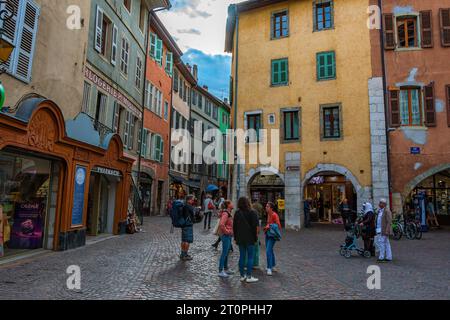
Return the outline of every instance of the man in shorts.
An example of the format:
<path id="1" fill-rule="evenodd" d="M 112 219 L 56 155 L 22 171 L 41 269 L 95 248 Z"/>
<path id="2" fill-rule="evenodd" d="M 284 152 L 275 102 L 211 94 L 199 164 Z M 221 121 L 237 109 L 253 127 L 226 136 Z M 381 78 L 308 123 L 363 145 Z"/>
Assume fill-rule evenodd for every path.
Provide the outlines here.
<path id="1" fill-rule="evenodd" d="M 186 203 L 183 209 L 183 215 L 186 221 L 186 225 L 182 229 L 181 252 L 180 259 L 183 261 L 189 261 L 193 259 L 188 253 L 190 245 L 193 243 L 193 231 L 194 211 L 194 207 L 195 197 L 192 195 L 188 195 L 186 198 Z"/>

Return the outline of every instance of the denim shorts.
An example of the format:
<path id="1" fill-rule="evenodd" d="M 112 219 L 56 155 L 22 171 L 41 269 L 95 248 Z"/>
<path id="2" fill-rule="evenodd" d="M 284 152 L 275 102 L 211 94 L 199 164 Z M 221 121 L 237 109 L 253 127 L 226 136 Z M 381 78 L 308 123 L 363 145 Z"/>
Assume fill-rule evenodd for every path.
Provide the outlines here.
<path id="1" fill-rule="evenodd" d="M 193 243 L 193 226 L 190 226 L 182 228 L 182 242 L 191 243 Z"/>

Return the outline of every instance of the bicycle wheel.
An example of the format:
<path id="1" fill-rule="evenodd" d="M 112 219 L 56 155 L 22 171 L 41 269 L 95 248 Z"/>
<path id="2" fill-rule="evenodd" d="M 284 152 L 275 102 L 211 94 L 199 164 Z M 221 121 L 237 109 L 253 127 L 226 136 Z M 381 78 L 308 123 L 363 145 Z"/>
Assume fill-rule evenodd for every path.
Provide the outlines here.
<path id="1" fill-rule="evenodd" d="M 410 223 L 409 222 L 406 226 L 405 232 L 407 239 L 411 240 L 415 239 L 416 235 L 416 228 L 414 224 Z"/>
<path id="2" fill-rule="evenodd" d="M 401 239 L 403 234 L 401 229 L 398 225 L 393 228 L 394 237 L 393 235 L 394 240 L 399 240 Z"/>
<path id="3" fill-rule="evenodd" d="M 422 228 L 420 224 L 416 224 L 416 230 L 415 239 L 419 240 L 421 239 L 423 235 Z"/>

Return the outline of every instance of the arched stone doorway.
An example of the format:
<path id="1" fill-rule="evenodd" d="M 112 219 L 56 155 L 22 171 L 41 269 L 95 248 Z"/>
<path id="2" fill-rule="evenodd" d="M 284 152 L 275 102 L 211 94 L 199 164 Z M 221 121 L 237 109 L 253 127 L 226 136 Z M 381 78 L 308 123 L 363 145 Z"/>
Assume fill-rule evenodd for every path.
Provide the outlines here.
<path id="1" fill-rule="evenodd" d="M 417 195 L 421 193 L 426 194 L 426 200 L 427 210 L 433 209 L 436 214 L 440 224 L 450 225 L 450 163 L 437 166 L 423 173 L 412 180 L 405 188 L 402 194 L 403 205 L 402 212 L 414 212 L 416 204 L 414 200 Z"/>
<path id="2" fill-rule="evenodd" d="M 347 199 L 347 203 L 354 217 L 356 216 L 357 206 L 357 196 L 355 188 L 350 180 L 343 175 L 335 172 L 325 171 L 314 176 L 308 181 L 304 187 L 303 198 L 310 200 L 311 211 L 310 216 L 311 222 L 322 222 L 331 223 L 341 217 L 340 210 L 340 205 L 344 199 Z"/>
<path id="3" fill-rule="evenodd" d="M 315 184 L 326 186 L 327 185 L 331 186 L 331 192 L 332 194 L 334 185 L 335 195 L 331 195 L 331 203 L 328 209 L 331 209 L 331 221 L 333 217 L 337 217 L 339 212 L 336 207 L 341 200 L 342 196 L 350 196 L 349 203 L 354 211 L 358 212 L 364 202 L 372 202 L 371 189 L 368 187 L 362 187 L 359 181 L 351 171 L 342 166 L 334 164 L 320 164 L 306 173 L 301 185 L 301 197 L 312 197 L 311 192 L 308 188 L 313 189 L 311 186 L 311 181 Z M 328 215 L 326 218 L 330 219 L 329 212 L 325 210 L 324 216 Z"/>
<path id="4" fill-rule="evenodd" d="M 271 202 L 278 206 L 277 200 L 281 199 L 285 199 L 285 184 L 283 180 L 279 175 L 275 174 L 258 172 L 250 179 L 248 184 L 250 199 L 252 203 L 259 202 L 264 209 L 267 202 Z M 280 215 L 280 219 L 283 225 L 285 219 L 284 216 L 284 209 L 277 208 Z M 265 220 L 265 216 L 263 216 L 263 220 Z"/>

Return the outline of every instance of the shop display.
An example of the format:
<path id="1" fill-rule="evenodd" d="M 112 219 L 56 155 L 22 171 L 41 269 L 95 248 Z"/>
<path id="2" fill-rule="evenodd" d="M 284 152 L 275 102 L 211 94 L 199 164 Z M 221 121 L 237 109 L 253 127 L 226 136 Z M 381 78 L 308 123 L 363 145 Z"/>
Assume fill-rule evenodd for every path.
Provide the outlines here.
<path id="1" fill-rule="evenodd" d="M 45 205 L 40 202 L 27 202 L 25 203 L 17 203 L 14 216 L 14 223 L 12 229 L 11 239 L 9 245 L 10 248 L 15 249 L 36 249 L 42 247 L 43 237 L 43 228 Z"/>

